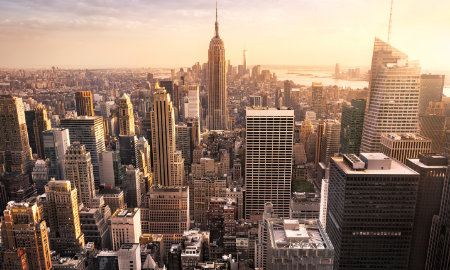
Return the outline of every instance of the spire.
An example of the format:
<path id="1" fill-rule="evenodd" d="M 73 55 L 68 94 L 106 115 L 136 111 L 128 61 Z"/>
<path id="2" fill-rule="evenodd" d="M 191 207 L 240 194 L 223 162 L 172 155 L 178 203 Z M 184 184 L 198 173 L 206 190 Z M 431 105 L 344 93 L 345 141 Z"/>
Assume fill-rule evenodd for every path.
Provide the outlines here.
<path id="1" fill-rule="evenodd" d="M 390 44 L 391 35 L 392 21 L 392 14 L 393 4 L 394 0 L 391 0 L 390 16 L 389 19 L 388 34 L 388 36 L 387 43 Z"/>
<path id="2" fill-rule="evenodd" d="M 218 37 L 219 37 L 219 30 L 218 15 L 217 0 L 216 1 L 216 14 L 215 29 L 215 36 Z"/>

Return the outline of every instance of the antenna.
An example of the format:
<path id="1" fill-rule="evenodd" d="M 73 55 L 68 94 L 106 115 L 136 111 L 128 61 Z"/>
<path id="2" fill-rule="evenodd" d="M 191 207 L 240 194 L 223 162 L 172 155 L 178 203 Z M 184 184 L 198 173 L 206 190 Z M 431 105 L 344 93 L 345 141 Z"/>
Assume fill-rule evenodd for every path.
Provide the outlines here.
<path id="1" fill-rule="evenodd" d="M 216 0 L 216 23 L 218 20 L 218 1 Z"/>
<path id="2" fill-rule="evenodd" d="M 387 43 L 390 44 L 391 35 L 392 21 L 392 16 L 393 4 L 394 0 L 391 0 L 390 14 L 389 21 L 388 32 L 388 36 Z"/>

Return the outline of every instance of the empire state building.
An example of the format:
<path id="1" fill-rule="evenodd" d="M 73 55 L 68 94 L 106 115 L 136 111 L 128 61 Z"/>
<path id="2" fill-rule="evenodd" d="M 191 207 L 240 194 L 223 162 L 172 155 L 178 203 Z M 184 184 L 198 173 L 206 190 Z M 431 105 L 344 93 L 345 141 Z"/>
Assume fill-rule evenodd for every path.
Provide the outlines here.
<path id="1" fill-rule="evenodd" d="M 210 130 L 226 130 L 228 121 L 227 99 L 226 80 L 226 66 L 224 42 L 219 35 L 219 25 L 217 19 L 217 5 L 216 8 L 215 36 L 211 39 L 208 54 L 208 93 L 207 128 Z"/>

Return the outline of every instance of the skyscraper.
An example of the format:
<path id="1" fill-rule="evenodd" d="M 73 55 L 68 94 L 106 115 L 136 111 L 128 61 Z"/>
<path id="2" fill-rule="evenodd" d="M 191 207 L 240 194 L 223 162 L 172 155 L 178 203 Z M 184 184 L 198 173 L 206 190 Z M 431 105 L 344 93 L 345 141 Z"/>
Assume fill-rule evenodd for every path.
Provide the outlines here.
<path id="1" fill-rule="evenodd" d="M 424 115 L 419 115 L 419 134 L 432 140 L 431 151 L 435 153 L 443 153 L 443 148 L 445 140 L 446 128 L 446 124 L 445 107 L 443 102 L 430 102 Z"/>
<path id="2" fill-rule="evenodd" d="M 6 249 L 12 249 L 21 248 L 25 251 L 28 263 L 29 269 L 48 270 L 52 269 L 47 226 L 36 204 L 9 202 L 7 208 L 4 212 L 4 216 L 1 225 L 2 237 L 3 244 Z"/>
<path id="3" fill-rule="evenodd" d="M 290 81 L 289 80 L 285 80 L 287 81 L 284 81 L 284 95 L 283 100 L 284 106 L 288 107 L 292 106 L 291 101 L 291 94 L 292 86 Z"/>
<path id="4" fill-rule="evenodd" d="M 91 157 L 90 153 L 86 150 L 85 146 L 80 144 L 79 142 L 74 142 L 67 150 L 64 160 L 64 179 L 70 181 L 72 187 L 77 190 L 78 201 L 83 203 L 85 206 L 90 207 L 95 197 L 95 191 L 93 170 L 93 166 L 91 162 Z"/>
<path id="5" fill-rule="evenodd" d="M 420 82 L 420 67 L 418 63 L 408 61 L 408 56 L 394 48 L 389 44 L 384 42 L 376 37 L 375 41 L 371 68 L 368 99 L 366 109 L 361 146 L 361 152 L 380 152 L 380 138 L 382 134 L 389 133 L 416 133 L 418 126 L 418 113 Z"/>
<path id="6" fill-rule="evenodd" d="M 169 95 L 164 88 L 159 88 L 158 83 L 155 87 L 156 91 L 154 95 L 154 104 L 151 112 L 152 130 L 152 145 L 154 168 L 154 175 L 155 183 L 164 186 L 173 186 L 175 181 L 173 178 L 175 171 L 174 162 L 176 157 L 175 130 L 175 119 L 173 106 Z"/>
<path id="7" fill-rule="evenodd" d="M 199 86 L 197 85 L 192 85 L 188 86 L 188 111 L 184 113 L 186 114 L 186 118 L 195 118 L 200 119 L 200 103 L 199 90 Z"/>
<path id="8" fill-rule="evenodd" d="M 442 96 L 445 79 L 445 75 L 440 75 L 422 74 L 420 83 L 419 104 L 419 117 L 425 114 L 430 102 L 442 102 Z"/>
<path id="9" fill-rule="evenodd" d="M 118 250 L 122 244 L 127 243 L 139 243 L 139 239 L 141 235 L 141 212 L 140 208 L 135 208 L 133 209 L 119 209 L 112 215 L 111 220 L 111 228 L 112 242 L 113 250 Z"/>
<path id="10" fill-rule="evenodd" d="M 418 159 L 410 159 L 406 160 L 406 165 L 421 174 L 420 175 L 418 186 L 418 193 L 411 247 L 409 263 L 409 269 L 411 270 L 415 269 L 420 270 L 425 268 L 426 259 L 430 233 L 433 217 L 434 215 L 438 215 L 441 201 L 441 197 L 445 179 L 445 175 L 447 168 L 447 159 L 445 156 L 441 156 L 431 153 L 433 154 L 419 154 Z"/>
<path id="11" fill-rule="evenodd" d="M 312 83 L 312 109 L 316 114 L 318 119 L 320 119 L 322 117 L 323 111 L 323 87 L 322 83 Z"/>
<path id="12" fill-rule="evenodd" d="M 261 215 L 264 209 L 264 204 L 269 201 L 273 203 L 275 213 L 281 217 L 289 217 L 289 207 L 291 188 L 294 127 L 294 110 L 264 109 L 246 109 L 246 135 L 247 143 L 245 167 L 246 193 L 245 203 L 246 219 L 249 219 L 251 215 Z"/>
<path id="13" fill-rule="evenodd" d="M 100 182 L 98 157 L 100 153 L 105 151 L 105 142 L 104 131 L 103 118 L 99 116 L 80 116 L 78 117 L 62 119 L 60 123 L 61 127 L 69 130 L 70 142 L 80 142 L 80 144 L 85 146 L 87 151 L 90 152 L 91 160 L 93 167 L 96 187 Z"/>
<path id="14" fill-rule="evenodd" d="M 421 153 L 431 153 L 431 145 L 432 143 L 430 139 L 421 136 L 417 134 L 397 134 L 391 133 L 389 134 L 385 134 L 381 136 L 381 143 L 380 152 L 383 153 L 389 157 L 397 160 L 405 164 L 407 159 L 417 159 Z"/>
<path id="15" fill-rule="evenodd" d="M 43 137 L 42 132 L 51 129 L 51 122 L 49 118 L 48 120 L 47 110 L 45 106 L 42 105 L 38 106 L 34 109 L 35 115 L 35 117 L 33 125 L 34 134 L 36 146 L 36 150 L 39 158 L 44 158 Z"/>
<path id="16" fill-rule="evenodd" d="M 340 143 L 339 145 L 340 140 L 339 135 L 340 137 L 341 123 L 336 120 L 327 119 L 325 127 L 325 131 L 322 142 L 322 147 L 320 161 L 324 163 L 328 167 L 330 160 L 330 158 L 334 156 L 339 153 Z"/>
<path id="17" fill-rule="evenodd" d="M 49 182 L 45 188 L 46 196 L 46 202 L 47 218 L 48 224 L 51 229 L 49 233 L 51 248 L 64 256 L 72 256 L 79 252 L 84 248 L 85 242 L 84 235 L 81 231 L 77 195 L 77 189 L 71 187 L 70 181 L 53 181 L 55 180 Z"/>
<path id="18" fill-rule="evenodd" d="M 78 116 L 94 116 L 93 103 L 92 92 L 90 91 L 79 91 L 75 93 L 75 95 L 76 107 Z"/>
<path id="19" fill-rule="evenodd" d="M 224 43 L 219 34 L 219 24 L 217 18 L 217 6 L 216 9 L 215 36 L 211 39 L 208 54 L 208 99 L 207 128 L 210 130 L 226 130 L 228 125 L 227 93 L 226 74 L 226 64 Z"/>
<path id="20" fill-rule="evenodd" d="M 125 93 L 119 101 L 118 110 L 119 135 L 123 135 L 130 136 L 135 135 L 135 126 L 134 119 L 133 106 L 129 97 L 126 93 Z"/>
<path id="21" fill-rule="evenodd" d="M 52 177 L 56 179 L 64 179 L 63 162 L 65 153 L 70 145 L 69 133 L 68 129 L 60 128 L 53 128 L 53 129 L 45 131 L 42 133 L 44 153 L 44 157 L 49 160 L 48 164 L 49 168 L 49 177 Z"/>
<path id="22" fill-rule="evenodd" d="M 363 128 L 366 103 L 365 99 L 351 99 L 351 106 L 344 105 L 342 108 L 341 126 L 340 137 L 340 146 L 341 144 L 340 152 L 343 154 L 351 153 L 359 155 Z"/>
<path id="23" fill-rule="evenodd" d="M 2 95 L 0 98 L 0 172 L 4 170 L 9 171 L 21 170 L 21 171 L 26 172 L 30 170 L 29 162 L 32 157 L 31 150 L 29 143 L 26 123 L 23 103 L 21 98 L 14 97 L 10 95 Z"/>
<path id="24" fill-rule="evenodd" d="M 359 158 L 353 154 L 347 154 L 342 157 L 331 157 L 328 191 L 326 230 L 335 249 L 335 260 L 334 269 L 344 270 L 349 269 L 408 269 L 409 255 L 415 212 L 419 174 L 413 170 L 395 161 L 380 153 L 361 153 Z"/>

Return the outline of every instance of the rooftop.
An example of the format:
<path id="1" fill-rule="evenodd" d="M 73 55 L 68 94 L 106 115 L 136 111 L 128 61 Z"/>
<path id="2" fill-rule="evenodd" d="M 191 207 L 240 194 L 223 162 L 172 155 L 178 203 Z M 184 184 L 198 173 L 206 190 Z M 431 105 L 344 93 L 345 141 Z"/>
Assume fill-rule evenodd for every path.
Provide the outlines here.
<path id="1" fill-rule="evenodd" d="M 390 134 L 385 134 L 381 136 L 389 139 L 397 141 L 402 140 L 409 140 L 424 141 L 429 140 L 429 139 L 418 134 L 412 133 L 388 133 Z"/>
<path id="2" fill-rule="evenodd" d="M 247 116 L 294 116 L 294 110 L 283 109 L 273 108 L 261 107 L 257 107 L 259 108 L 247 108 L 246 113 Z"/>

